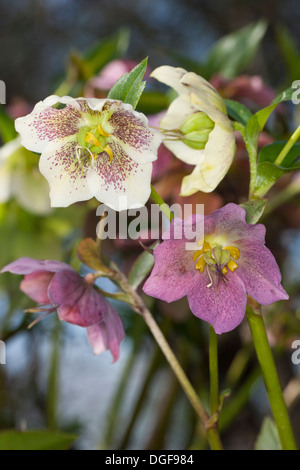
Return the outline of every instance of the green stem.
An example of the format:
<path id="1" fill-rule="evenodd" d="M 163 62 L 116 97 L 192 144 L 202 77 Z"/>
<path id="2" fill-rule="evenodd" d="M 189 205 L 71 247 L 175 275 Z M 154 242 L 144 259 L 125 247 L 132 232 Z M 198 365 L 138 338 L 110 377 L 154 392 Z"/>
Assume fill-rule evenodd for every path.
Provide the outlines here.
<path id="1" fill-rule="evenodd" d="M 219 405 L 219 392 L 218 369 L 218 355 L 217 336 L 212 326 L 210 326 L 209 347 L 209 360 L 210 382 L 210 406 L 211 416 L 215 415 L 218 411 Z"/>
<path id="2" fill-rule="evenodd" d="M 60 357 L 60 343 L 62 324 L 57 318 L 55 321 L 56 323 L 52 335 L 52 349 L 49 374 L 48 385 L 47 413 L 47 420 L 48 428 L 52 430 L 58 430 L 57 409 L 59 395 L 59 379 Z"/>
<path id="3" fill-rule="evenodd" d="M 187 397 L 206 430 L 208 440 L 212 449 L 215 450 L 222 450 L 222 446 L 215 421 L 211 420 L 196 392 L 165 338 L 162 332 L 151 313 L 146 307 L 142 299 L 130 285 L 125 275 L 118 270 L 117 280 L 124 291 L 132 297 L 133 301 L 133 307 L 136 312 L 142 315 L 153 336 L 164 355 L 166 359 L 176 376 Z"/>
<path id="4" fill-rule="evenodd" d="M 296 444 L 286 405 L 283 396 L 282 391 L 273 357 L 260 311 L 260 306 L 254 311 L 247 305 L 247 317 L 251 331 L 255 348 L 264 379 L 269 399 L 275 422 L 276 423 L 283 450 L 297 450 Z"/>
<path id="5" fill-rule="evenodd" d="M 154 202 L 158 205 L 163 214 L 167 217 L 167 219 L 171 222 L 174 216 L 174 214 L 170 211 L 169 207 L 157 192 L 153 186 L 151 184 L 151 194 L 150 196 Z"/>
<path id="6" fill-rule="evenodd" d="M 274 163 L 276 165 L 280 165 L 283 161 L 286 156 L 290 150 L 297 141 L 300 136 L 300 125 L 299 125 L 290 138 L 277 157 Z"/>
<path id="7" fill-rule="evenodd" d="M 249 158 L 250 181 L 249 190 L 249 200 L 251 200 L 254 193 L 257 176 L 257 148 L 250 140 L 247 134 L 244 126 L 240 123 L 234 121 L 233 126 L 234 130 L 238 130 L 241 134 L 245 143 Z"/>

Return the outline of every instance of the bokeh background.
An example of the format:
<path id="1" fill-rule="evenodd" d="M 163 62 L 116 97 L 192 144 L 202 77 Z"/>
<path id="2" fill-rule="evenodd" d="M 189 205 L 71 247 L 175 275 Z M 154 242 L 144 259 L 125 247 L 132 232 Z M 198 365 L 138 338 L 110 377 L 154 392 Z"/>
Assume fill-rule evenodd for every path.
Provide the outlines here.
<path id="1" fill-rule="evenodd" d="M 6 83 L 7 103 L 0 110 L 0 133 L 3 146 L 14 139 L 13 119 L 29 112 L 34 104 L 52 93 L 104 97 L 120 71 L 124 72 L 145 57 L 149 56 L 149 70 L 163 64 L 178 65 L 202 74 L 214 84 L 225 98 L 240 100 L 254 111 L 269 104 L 276 94 L 300 77 L 299 27 L 300 9 L 297 0 L 233 1 L 189 0 L 26 0 L 18 1 L 0 0 L 0 79 Z M 6 273 L 0 279 L 0 336 L 6 343 L 7 365 L 0 365 L 0 429 L 44 429 L 79 435 L 72 445 L 74 449 L 112 448 L 119 449 L 206 449 L 206 442 L 184 395 L 142 322 L 127 307 L 116 305 L 123 319 L 127 335 L 122 345 L 120 360 L 113 366 L 108 352 L 98 357 L 93 356 L 83 328 L 58 323 L 55 317 L 49 317 L 28 331 L 31 316 L 22 312 L 33 304 L 18 291 L 19 279 Z M 97 202 L 92 201 L 61 210 L 48 210 L 47 186 L 36 173 L 37 157 L 20 148 L 14 156 L 13 176 L 0 206 L 0 266 L 22 256 L 64 260 L 83 270 L 76 258 L 76 246 L 83 236 L 95 236 Z M 281 265 L 284 283 L 291 297 L 289 301 L 264 310 L 268 332 L 299 444 L 300 438 L 299 371 L 291 361 L 292 341 L 300 337 L 299 286 L 300 178 L 287 176 L 276 186 L 271 195 L 276 198 L 281 190 L 285 191 L 285 200 L 280 199 L 263 221 L 267 227 L 267 243 Z M 232 393 L 225 403 L 220 423 L 224 446 L 229 449 L 253 449 L 265 417 L 271 413 L 246 323 L 238 329 L 219 338 L 220 380 L 222 390 L 230 388 Z M 208 400 L 207 326 L 192 316 L 184 300 L 170 305 L 152 301 L 151 308 L 204 402 Z M 206 214 L 228 202 L 244 202 L 247 193 L 248 165 L 242 142 L 238 141 L 237 156 L 229 174 L 212 195 L 198 194 L 196 199 L 184 201 L 178 197 L 179 185 L 186 168 L 162 152 L 152 180 L 160 194 L 169 202 L 205 203 Z M 261 146 L 284 138 L 300 123 L 297 108 L 286 105 L 278 108 L 261 140 Z M 165 89 L 150 80 L 139 109 L 148 114 L 154 114 L 166 107 L 169 99 Z M 138 244 L 125 244 L 106 241 L 104 248 L 127 269 L 141 250 Z M 243 27 L 249 27 L 247 38 L 231 40 L 229 63 L 223 54 L 212 60 L 211 52 L 219 40 Z M 105 73 L 106 83 L 98 79 L 105 66 L 117 59 L 127 59 Z M 7 158 L 0 153 L 0 173 Z M 8 183 L 0 174 L 0 185 L 4 188 Z"/>

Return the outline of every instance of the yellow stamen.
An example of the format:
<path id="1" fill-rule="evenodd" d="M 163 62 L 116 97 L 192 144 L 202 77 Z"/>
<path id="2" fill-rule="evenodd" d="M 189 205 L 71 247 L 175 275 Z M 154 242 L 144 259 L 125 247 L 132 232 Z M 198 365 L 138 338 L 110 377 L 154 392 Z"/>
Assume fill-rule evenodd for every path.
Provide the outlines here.
<path id="1" fill-rule="evenodd" d="M 235 261 L 231 260 L 230 260 L 227 265 L 228 269 L 232 272 L 236 271 L 234 270 L 238 268 L 238 264 Z"/>
<path id="2" fill-rule="evenodd" d="M 98 139 L 95 136 L 95 135 L 90 132 L 87 132 L 86 135 L 85 142 L 92 144 L 101 148 L 102 146 Z"/>
<path id="3" fill-rule="evenodd" d="M 113 157 L 113 152 L 110 146 L 109 145 L 105 145 L 107 146 L 104 149 L 104 150 L 108 155 L 110 159 L 110 163 L 112 161 Z"/>
<path id="4" fill-rule="evenodd" d="M 198 261 L 195 266 L 195 268 L 199 270 L 201 274 L 203 271 L 205 266 L 205 262 L 204 257 L 201 257 Z"/>
<path id="5" fill-rule="evenodd" d="M 223 248 L 228 251 L 229 251 L 229 252 L 231 256 L 234 260 L 238 259 L 240 257 L 240 253 L 238 248 L 234 246 L 227 246 Z"/>
<path id="6" fill-rule="evenodd" d="M 111 135 L 107 133 L 103 130 L 103 129 L 101 125 L 102 124 L 98 124 L 97 128 L 100 135 L 105 136 L 103 137 L 107 137 Z"/>
<path id="7" fill-rule="evenodd" d="M 197 250 L 193 255 L 193 261 L 196 261 L 197 258 L 203 254 L 203 250 Z"/>
<path id="8" fill-rule="evenodd" d="M 222 270 L 222 274 L 225 275 L 228 271 L 226 267 L 223 267 Z"/>
<path id="9" fill-rule="evenodd" d="M 203 252 L 206 252 L 211 251 L 211 247 L 209 243 L 206 241 L 204 241 L 202 248 Z"/>

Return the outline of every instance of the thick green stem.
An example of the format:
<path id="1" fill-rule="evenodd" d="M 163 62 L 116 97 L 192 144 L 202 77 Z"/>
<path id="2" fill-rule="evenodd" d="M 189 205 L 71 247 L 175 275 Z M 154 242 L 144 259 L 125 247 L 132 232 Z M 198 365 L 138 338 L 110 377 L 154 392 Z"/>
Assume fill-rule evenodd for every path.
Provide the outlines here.
<path id="1" fill-rule="evenodd" d="M 209 360 L 210 382 L 210 405 L 211 417 L 218 412 L 219 404 L 219 392 L 218 369 L 218 355 L 217 336 L 212 326 L 210 326 L 209 347 Z"/>
<path id="2" fill-rule="evenodd" d="M 283 161 L 286 156 L 290 150 L 297 141 L 300 136 L 300 126 L 298 126 L 298 127 L 294 132 L 290 138 L 277 157 L 274 163 L 277 165 L 280 165 Z"/>
<path id="3" fill-rule="evenodd" d="M 257 177 L 257 147 L 253 145 L 248 136 L 245 127 L 241 123 L 235 122 L 233 124 L 234 130 L 238 130 L 241 134 L 245 143 L 246 149 L 248 153 L 249 159 L 250 178 L 249 193 L 249 200 L 251 200 L 254 193 L 255 186 Z"/>
<path id="4" fill-rule="evenodd" d="M 283 450 L 297 450 L 296 444 L 290 420 L 284 399 L 275 364 L 268 340 L 262 317 L 259 308 L 254 310 L 248 306 L 247 309 L 247 317 L 251 331 L 259 363 L 260 364 L 268 395 L 270 404 L 277 427 Z"/>

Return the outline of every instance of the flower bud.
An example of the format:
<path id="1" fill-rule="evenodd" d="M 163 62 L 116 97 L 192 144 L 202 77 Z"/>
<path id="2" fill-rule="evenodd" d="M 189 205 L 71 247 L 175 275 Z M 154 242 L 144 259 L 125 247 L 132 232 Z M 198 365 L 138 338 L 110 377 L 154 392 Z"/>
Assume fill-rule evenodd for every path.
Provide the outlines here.
<path id="1" fill-rule="evenodd" d="M 198 112 L 194 113 L 186 119 L 180 129 L 180 130 L 184 136 L 183 142 L 190 147 L 194 149 L 204 149 L 208 139 L 210 133 L 213 129 L 215 124 L 204 112 Z"/>

